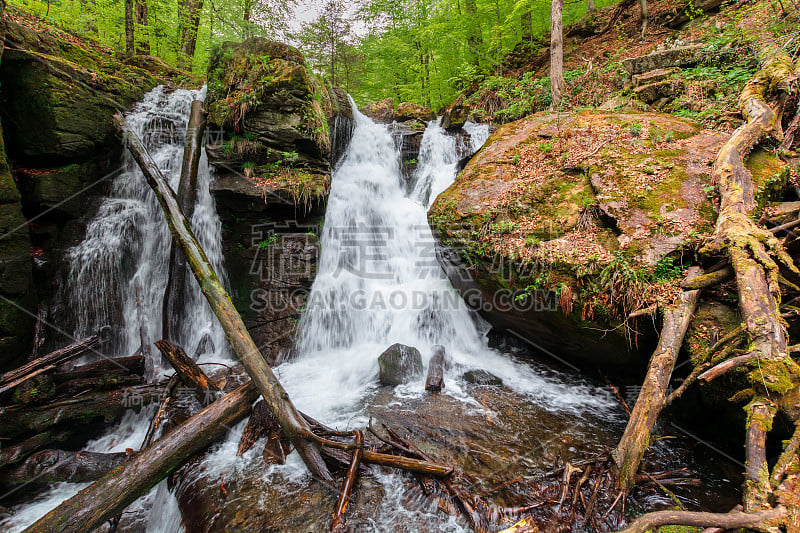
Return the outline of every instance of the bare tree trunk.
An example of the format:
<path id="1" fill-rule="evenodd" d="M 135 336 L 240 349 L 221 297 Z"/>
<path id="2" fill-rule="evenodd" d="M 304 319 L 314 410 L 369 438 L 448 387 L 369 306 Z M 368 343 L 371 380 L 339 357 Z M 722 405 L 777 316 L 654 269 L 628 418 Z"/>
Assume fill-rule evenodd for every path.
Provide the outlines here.
<path id="1" fill-rule="evenodd" d="M 307 423 L 291 402 L 288 395 L 264 359 L 251 337 L 233 304 L 192 232 L 188 221 L 181 210 L 177 198 L 159 169 L 135 134 L 120 115 L 115 115 L 116 125 L 134 158 L 141 168 L 148 182 L 153 189 L 162 208 L 173 236 L 185 255 L 203 293 L 219 321 L 234 352 L 241 361 L 266 401 L 268 406 L 286 435 L 298 451 L 312 474 L 317 478 L 328 481 L 332 479 Z"/>
<path id="2" fill-rule="evenodd" d="M 191 70 L 192 63 L 196 48 L 197 36 L 204 0 L 179 0 L 179 27 L 178 31 L 179 43 L 178 66 L 185 69 Z"/>
<path id="3" fill-rule="evenodd" d="M 202 141 L 206 126 L 206 117 L 203 100 L 192 101 L 185 139 L 182 167 L 177 194 L 178 202 L 187 220 L 191 221 L 194 211 L 196 200 L 198 167 L 202 149 Z M 162 338 L 175 342 L 182 341 L 178 338 L 181 312 L 185 298 L 186 272 L 185 260 L 173 238 L 171 245 L 167 282 L 162 305 Z"/>
<path id="4" fill-rule="evenodd" d="M 127 57 L 133 56 L 135 52 L 134 41 L 134 8 L 133 6 L 134 0 L 124 0 L 125 20 L 125 53 Z"/>
<path id="5" fill-rule="evenodd" d="M 596 9 L 594 0 L 587 0 L 587 10 L 589 14 L 593 13 Z"/>
<path id="6" fill-rule="evenodd" d="M 136 53 L 139 54 L 150 55 L 149 33 L 147 27 L 148 29 L 148 15 L 147 0 L 136 0 L 135 2 L 136 22 L 141 31 L 139 32 L 140 38 L 136 48 Z"/>
<path id="7" fill-rule="evenodd" d="M 692 319 L 699 297 L 700 290 L 685 291 L 676 303 L 664 310 L 663 325 L 658 345 L 650 361 L 644 381 L 624 433 L 612 456 L 620 471 L 619 486 L 621 490 L 626 491 L 632 486 L 642 457 L 649 446 L 651 432 L 665 403 L 666 393 L 675 363 L 679 354 L 685 334 Z M 691 267 L 685 279 L 690 280 L 703 272 L 697 267 Z"/>
<path id="8" fill-rule="evenodd" d="M 552 0 L 551 5 L 551 19 L 550 76 L 552 100 L 551 107 L 556 108 L 561 104 L 562 92 L 566 86 L 563 77 L 563 22 L 562 18 L 563 6 L 563 0 Z"/>
<path id="9" fill-rule="evenodd" d="M 258 395 L 250 382 L 223 397 L 190 418 L 183 424 L 160 438 L 143 451 L 135 455 L 94 483 L 62 503 L 24 531 L 28 533 L 41 532 L 63 532 L 76 533 L 93 530 L 120 512 L 184 463 L 189 456 L 202 450 L 227 432 L 231 426 L 245 417 L 250 411 L 250 404 Z"/>
<path id="10" fill-rule="evenodd" d="M 474 58 L 474 64 L 478 67 L 480 60 L 478 49 L 482 43 L 482 39 L 479 25 L 476 21 L 476 25 L 474 29 L 468 37 L 467 42 Z M 477 20 L 477 9 L 476 0 L 465 0 L 465 11 L 468 15 L 468 19 Z"/>
<path id="11" fill-rule="evenodd" d="M 649 21 L 649 14 L 647 0 L 639 0 L 640 9 L 641 17 L 641 40 L 644 40 L 646 31 Z"/>

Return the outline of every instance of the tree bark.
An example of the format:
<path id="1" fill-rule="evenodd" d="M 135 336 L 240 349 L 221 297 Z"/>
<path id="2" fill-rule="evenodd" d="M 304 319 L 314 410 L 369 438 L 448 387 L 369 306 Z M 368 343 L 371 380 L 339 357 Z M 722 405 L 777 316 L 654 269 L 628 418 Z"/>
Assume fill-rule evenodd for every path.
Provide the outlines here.
<path id="1" fill-rule="evenodd" d="M 144 375 L 145 358 L 139 354 L 127 357 L 105 359 L 92 363 L 75 367 L 70 370 L 61 372 L 57 371 L 53 374 L 53 380 L 57 384 L 77 379 L 94 378 L 111 375 Z"/>
<path id="2" fill-rule="evenodd" d="M 596 9 L 594 0 L 587 0 L 587 10 L 589 14 L 593 13 Z"/>
<path id="3" fill-rule="evenodd" d="M 352 491 L 356 483 L 360 464 L 364 449 L 358 448 L 352 452 L 351 462 L 338 499 L 333 516 L 331 526 L 331 532 L 336 533 L 344 533 L 348 530 L 345 525 L 344 519 L 346 511 Z M 363 445 L 364 438 L 362 431 L 357 431 L 355 439 L 356 444 Z"/>
<path id="4" fill-rule="evenodd" d="M 550 73 L 551 93 L 552 97 L 551 106 L 554 109 L 560 105 L 565 84 L 563 77 L 563 22 L 562 18 L 563 6 L 563 0 L 552 0 L 551 5 L 551 16 L 550 20 L 551 26 L 550 67 Z"/>
<path id="5" fill-rule="evenodd" d="M 179 43 L 178 66 L 184 69 L 191 70 L 196 47 L 197 36 L 204 0 L 179 0 L 179 26 L 178 31 Z"/>
<path id="6" fill-rule="evenodd" d="M 216 401 L 158 440 L 73 497 L 69 498 L 24 531 L 28 533 L 43 532 L 82 532 L 92 530 L 120 512 L 184 463 L 188 457 L 202 450 L 226 433 L 230 426 L 247 416 L 251 403 L 257 396 L 253 383 L 249 382 Z"/>
<path id="7" fill-rule="evenodd" d="M 107 392 L 96 392 L 38 407 L 10 407 L 0 411 L 0 428 L 2 428 L 2 437 L 11 438 L 30 433 L 38 433 L 49 430 L 56 424 L 79 424 L 88 423 L 101 419 L 107 424 L 119 418 L 130 408 L 137 410 L 151 402 L 158 401 L 163 393 L 163 385 L 145 385 Z"/>
<path id="8" fill-rule="evenodd" d="M 9 446 L 3 446 L 0 450 L 0 467 L 4 467 L 11 464 L 17 463 L 29 455 L 55 442 L 60 442 L 66 440 L 81 429 L 74 426 L 70 428 L 59 427 L 47 430 L 37 434 L 17 444 Z"/>
<path id="9" fill-rule="evenodd" d="M 451 362 L 443 346 L 438 345 L 434 347 L 434 353 L 430 360 L 425 386 L 426 391 L 434 393 L 440 392 L 444 387 L 444 373 L 450 366 Z"/>
<path id="10" fill-rule="evenodd" d="M 639 0 L 640 9 L 641 25 L 641 40 L 644 40 L 649 21 L 649 14 L 647 0 Z"/>
<path id="11" fill-rule="evenodd" d="M 690 280 L 688 279 L 683 281 L 680 286 L 686 290 L 693 290 L 705 288 L 717 285 L 733 277 L 734 273 L 732 267 L 725 267 L 718 270 L 697 276 Z"/>
<path id="12" fill-rule="evenodd" d="M 73 452 L 58 450 L 44 450 L 34 454 L 18 465 L 0 472 L 0 477 L 5 481 L 15 483 L 41 483 L 64 482 L 82 483 L 94 481 L 102 477 L 125 461 L 129 457 L 125 452 L 113 453 L 100 453 L 83 451 Z"/>
<path id="13" fill-rule="evenodd" d="M 699 290 L 684 291 L 678 301 L 664 310 L 663 325 L 658 345 L 651 359 L 639 394 L 624 433 L 612 456 L 620 471 L 618 483 L 621 490 L 626 491 L 633 485 L 636 473 L 642 458 L 649 445 L 651 432 L 665 403 L 667 390 L 674 366 L 680 351 L 684 337 L 694 314 L 699 297 Z M 685 280 L 689 281 L 703 272 L 698 267 L 690 267 Z"/>
<path id="14" fill-rule="evenodd" d="M 194 100 L 191 105 L 184 146 L 183 158 L 177 196 L 181 208 L 187 220 L 191 222 L 196 202 L 197 190 L 197 176 L 202 147 L 203 136 L 206 128 L 206 114 L 201 100 Z M 162 307 L 162 338 L 174 342 L 181 342 L 179 335 L 180 318 L 185 298 L 186 274 L 185 260 L 173 238 L 171 245 L 167 282 Z"/>
<path id="15" fill-rule="evenodd" d="M 56 369 L 56 367 L 96 349 L 100 344 L 99 336 L 95 335 L 76 342 L 63 348 L 59 349 L 4 374 L 0 378 L 0 394 L 11 389 L 25 381 L 42 373 Z"/>
<path id="16" fill-rule="evenodd" d="M 288 395 L 264 359 L 251 337 L 233 304 L 192 232 L 188 221 L 181 210 L 177 198 L 164 177 L 136 135 L 120 115 L 115 115 L 116 124 L 133 156 L 141 168 L 149 184 L 153 189 L 162 208 L 173 236 L 187 258 L 190 267 L 213 311 L 218 318 L 233 351 L 242 362 L 247 372 L 253 380 L 285 434 L 299 452 L 306 465 L 315 477 L 327 481 L 333 480 L 316 444 L 306 437 L 311 434 L 309 426 L 291 402 Z"/>

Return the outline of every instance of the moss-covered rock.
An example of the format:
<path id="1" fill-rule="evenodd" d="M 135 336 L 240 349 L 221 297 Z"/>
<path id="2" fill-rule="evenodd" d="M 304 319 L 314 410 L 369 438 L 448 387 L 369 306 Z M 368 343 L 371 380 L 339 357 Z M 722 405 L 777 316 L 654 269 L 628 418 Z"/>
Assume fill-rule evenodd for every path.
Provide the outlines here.
<path id="1" fill-rule="evenodd" d="M 441 126 L 446 129 L 451 130 L 459 129 L 463 126 L 467 119 L 471 110 L 469 106 L 465 104 L 463 95 L 459 95 L 446 109 L 442 117 Z"/>
<path id="2" fill-rule="evenodd" d="M 431 109 L 409 102 L 403 102 L 398 104 L 394 112 L 394 120 L 398 122 L 413 121 L 417 121 L 423 123 L 427 122 L 436 118 L 436 114 Z"/>
<path id="3" fill-rule="evenodd" d="M 428 217 L 442 242 L 459 253 L 440 255 L 452 281 L 495 326 L 509 328 L 557 354 L 595 363 L 623 363 L 637 352 L 628 345 L 634 334 L 625 321 L 632 311 L 670 301 L 679 291 L 681 251 L 712 234 L 716 217 L 714 191 L 710 178 L 711 164 L 727 135 L 703 130 L 693 121 L 656 113 L 612 113 L 587 111 L 568 115 L 538 114 L 499 128 L 449 188 L 438 197 Z M 756 152 L 748 162 L 760 195 L 768 197 L 781 185 L 786 165 L 769 153 Z M 647 350 L 647 342 L 638 342 L 638 348 Z"/>
<path id="4" fill-rule="evenodd" d="M 394 101 L 391 97 L 386 99 L 366 105 L 360 111 L 377 123 L 390 124 L 394 119 Z"/>

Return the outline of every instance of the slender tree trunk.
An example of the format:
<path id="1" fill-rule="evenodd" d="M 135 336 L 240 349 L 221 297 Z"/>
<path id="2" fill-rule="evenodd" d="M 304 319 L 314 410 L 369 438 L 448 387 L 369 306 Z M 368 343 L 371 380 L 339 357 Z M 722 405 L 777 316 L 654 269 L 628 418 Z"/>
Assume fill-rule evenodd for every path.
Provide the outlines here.
<path id="1" fill-rule="evenodd" d="M 589 14 L 593 13 L 596 9 L 594 0 L 587 0 L 587 10 Z"/>
<path id="2" fill-rule="evenodd" d="M 184 150 L 182 167 L 177 194 L 178 201 L 182 211 L 187 220 L 191 221 L 196 201 L 198 167 L 202 149 L 202 141 L 206 126 L 206 117 L 202 100 L 194 100 L 191 105 L 190 115 L 185 138 Z M 164 295 L 162 307 L 162 338 L 175 342 L 182 342 L 179 338 L 181 312 L 185 298 L 186 274 L 186 266 L 184 258 L 173 238 L 171 245 L 167 284 Z"/>
<path id="3" fill-rule="evenodd" d="M 298 451 L 312 474 L 317 478 L 328 481 L 332 479 L 307 423 L 291 402 L 288 395 L 264 359 L 233 304 L 192 232 L 188 221 L 181 210 L 177 199 L 169 184 L 136 135 L 120 115 L 115 115 L 115 122 L 130 151 L 142 170 L 149 184 L 156 194 L 174 238 L 184 253 L 204 295 L 218 319 L 234 352 L 241 361 L 266 401 L 271 411 L 286 435 Z"/>
<path id="4" fill-rule="evenodd" d="M 134 42 L 134 0 L 124 0 L 125 20 L 125 50 L 126 56 L 130 57 L 134 55 L 135 51 Z"/>
<path id="5" fill-rule="evenodd" d="M 476 0 L 465 0 L 465 11 L 470 22 L 474 21 L 474 27 L 467 39 L 468 45 L 473 56 L 475 66 L 478 66 L 480 62 L 480 48 L 482 44 L 482 38 L 479 24 L 477 21 L 477 9 Z"/>
<path id="6" fill-rule="evenodd" d="M 533 36 L 532 13 L 530 10 L 525 12 L 521 14 L 521 23 L 523 39 L 531 43 L 533 42 Z"/>
<path id="7" fill-rule="evenodd" d="M 196 48 L 197 36 L 204 0 L 179 0 L 179 45 L 178 64 L 180 68 L 191 70 L 194 55 Z"/>
<path id="8" fill-rule="evenodd" d="M 562 97 L 562 92 L 565 86 L 563 75 L 563 23 L 562 18 L 563 4 L 563 0 L 552 0 L 551 5 L 551 21 L 550 74 L 552 101 L 551 107 L 556 108 L 560 105 Z"/>
<path id="9" fill-rule="evenodd" d="M 649 21 L 649 14 L 647 0 L 639 0 L 640 9 L 641 17 L 641 39 L 644 40 Z"/>
<path id="10" fill-rule="evenodd" d="M 136 0 L 135 4 L 136 18 L 136 22 L 140 29 L 139 36 L 139 41 L 136 48 L 136 53 L 139 54 L 149 55 L 150 53 L 149 35 L 148 26 L 148 15 L 147 0 Z"/>

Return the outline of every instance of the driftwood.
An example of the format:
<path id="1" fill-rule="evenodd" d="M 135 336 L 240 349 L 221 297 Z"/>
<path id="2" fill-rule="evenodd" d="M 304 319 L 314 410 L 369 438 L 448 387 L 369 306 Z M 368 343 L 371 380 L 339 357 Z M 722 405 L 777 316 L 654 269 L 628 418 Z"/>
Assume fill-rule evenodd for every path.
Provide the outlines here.
<path id="1" fill-rule="evenodd" d="M 0 471 L 0 476 L 4 481 L 18 483 L 31 483 L 70 482 L 81 483 L 94 481 L 102 477 L 125 461 L 129 457 L 125 452 L 113 453 L 99 453 L 83 451 L 75 452 L 70 452 L 59 450 L 43 450 L 32 455 L 19 465 Z"/>
<path id="2" fill-rule="evenodd" d="M 194 100 L 191 105 L 184 146 L 184 151 L 177 196 L 180 207 L 187 220 L 191 221 L 196 201 L 198 168 L 201 152 L 203 135 L 206 127 L 206 116 L 202 100 Z M 167 283 L 162 306 L 162 337 L 174 341 L 178 341 L 177 335 L 179 326 L 179 318 L 185 296 L 184 291 L 186 283 L 186 265 L 174 239 L 171 245 Z"/>
<path id="3" fill-rule="evenodd" d="M 434 393 L 440 392 L 444 387 L 444 372 L 449 369 L 451 362 L 443 346 L 438 345 L 434 346 L 434 353 L 430 360 L 428 372 L 425 385 L 425 389 L 429 392 Z"/>
<path id="4" fill-rule="evenodd" d="M 314 476 L 325 481 L 332 481 L 332 477 L 325 464 L 316 441 L 307 423 L 295 408 L 286 392 L 264 359 L 242 320 L 195 237 L 175 195 L 167 181 L 138 138 L 121 115 L 115 115 L 115 122 L 131 153 L 139 165 L 154 192 L 163 210 L 174 239 L 185 255 L 189 265 L 212 309 L 219 321 L 234 352 L 238 357 L 284 432 L 302 457 L 304 462 Z"/>
<path id="5" fill-rule="evenodd" d="M 24 531 L 28 533 L 41 532 L 80 532 L 92 530 L 119 513 L 176 469 L 190 456 L 205 448 L 224 434 L 228 428 L 246 416 L 250 410 L 250 403 L 258 396 L 251 381 L 219 399 L 158 440 L 88 487 L 63 502 Z"/>
<path id="6" fill-rule="evenodd" d="M 214 382 L 210 380 L 194 361 L 192 361 L 180 346 L 176 346 L 165 340 L 155 341 L 156 347 L 160 350 L 162 354 L 169 362 L 184 384 L 194 389 L 195 393 L 202 404 L 206 404 L 214 397 L 214 393 L 220 390 L 219 386 Z"/>
<path id="7" fill-rule="evenodd" d="M 96 335 L 78 341 L 63 348 L 59 349 L 26 364 L 14 370 L 7 372 L 0 377 L 0 394 L 9 390 L 23 382 L 42 373 L 54 370 L 57 366 L 79 357 L 90 351 L 95 350 L 100 344 L 100 338 Z"/>
<path id="8" fill-rule="evenodd" d="M 351 493 L 357 480 L 358 470 L 363 453 L 363 449 L 358 448 L 353 451 L 351 462 L 336 505 L 331 524 L 331 532 L 338 533 L 343 533 L 347 531 L 344 521 L 344 517 L 349 501 Z M 362 431 L 356 431 L 355 440 L 356 444 L 363 445 L 364 439 Z"/>
<path id="9" fill-rule="evenodd" d="M 267 436 L 267 442 L 262 453 L 262 457 L 267 464 L 285 464 L 286 457 L 290 451 L 290 443 L 283 435 L 278 424 L 272 416 L 265 402 L 260 399 L 254 406 L 249 420 L 241 436 L 236 456 L 241 456 L 252 447 L 259 438 Z"/>
<path id="10" fill-rule="evenodd" d="M 99 419 L 109 423 L 119 418 L 130 408 L 137 410 L 143 406 L 160 399 L 164 389 L 161 384 L 132 387 L 108 392 L 96 392 L 42 406 L 21 408 L 17 407 L 10 407 L 0 411 L 0 428 L 2 428 L 2 436 L 8 438 L 20 436 L 27 433 L 38 433 L 51 429 L 54 425 L 91 423 Z"/>
<path id="11" fill-rule="evenodd" d="M 667 388 L 686 332 L 693 316 L 699 297 L 699 290 L 684 291 L 678 301 L 664 310 L 663 325 L 658 345 L 651 359 L 639 394 L 624 433 L 612 455 L 619 470 L 619 487 L 626 492 L 633 484 L 641 460 L 650 443 L 650 435 L 659 415 L 665 404 Z M 702 273 L 698 267 L 690 267 L 686 277 L 687 282 Z"/>

